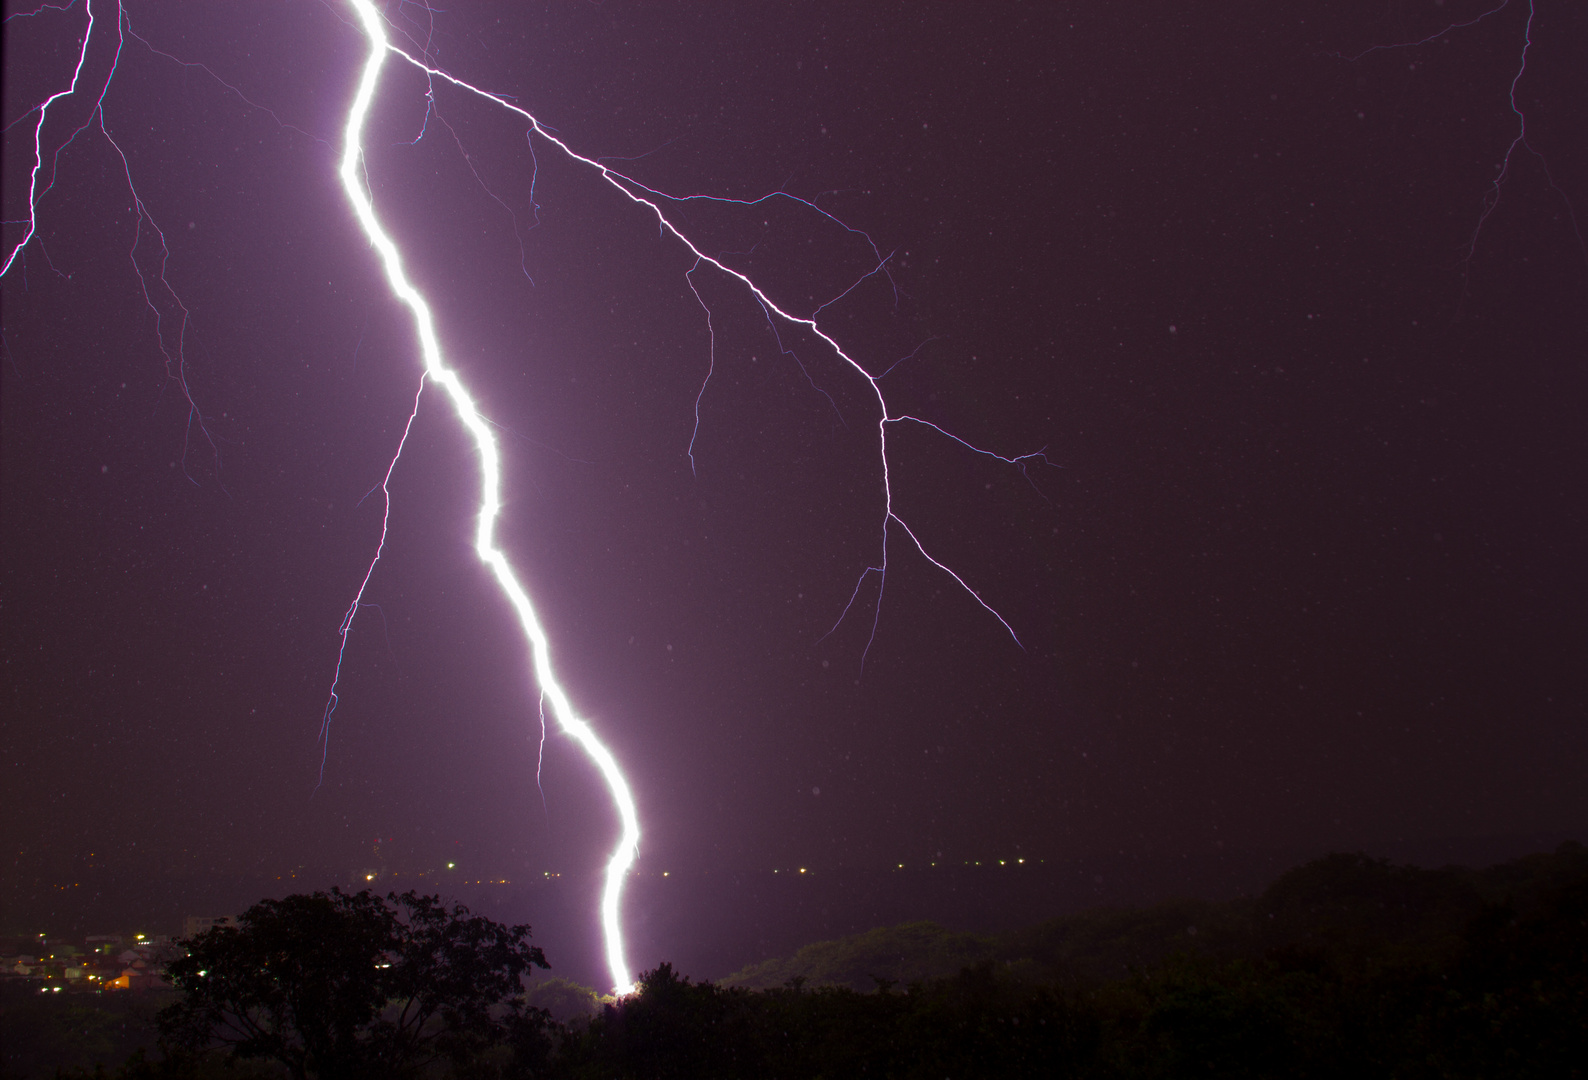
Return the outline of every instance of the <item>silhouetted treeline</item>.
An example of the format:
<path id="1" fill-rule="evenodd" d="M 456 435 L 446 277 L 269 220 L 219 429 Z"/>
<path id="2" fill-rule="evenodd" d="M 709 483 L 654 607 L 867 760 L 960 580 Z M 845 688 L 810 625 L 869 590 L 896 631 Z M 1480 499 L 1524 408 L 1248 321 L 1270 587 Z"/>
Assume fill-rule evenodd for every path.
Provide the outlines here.
<path id="1" fill-rule="evenodd" d="M 643 977 L 640 992 L 565 1022 L 520 1006 L 512 1037 L 463 1062 L 431 1066 L 426 1075 L 501 1080 L 512 1078 L 1051 1077 L 1574 1077 L 1588 1075 L 1588 850 L 1570 843 L 1555 852 L 1481 870 L 1419 870 L 1358 856 L 1334 855 L 1287 872 L 1259 898 L 1225 903 L 1180 902 L 1135 910 L 1089 912 L 989 939 L 918 923 L 809 947 L 791 958 L 748 968 L 720 984 L 692 982 L 665 965 Z M 125 1065 L 122 1077 L 273 1075 L 233 1071 L 217 1060 L 149 1060 Z"/>
<path id="2" fill-rule="evenodd" d="M 1286 873 L 1259 899 L 1222 904 L 1174 903 L 1143 910 L 1087 913 L 989 940 L 913 925 L 815 947 L 775 966 L 791 973 L 789 986 L 765 990 L 688 983 L 666 968 L 648 975 L 643 991 L 568 1033 L 558 1056 L 559 1075 L 574 1077 L 1060 1076 L 1089 1077 L 1567 1077 L 1588 1075 L 1588 852 L 1575 845 L 1486 870 L 1417 870 L 1357 856 L 1333 855 Z M 979 948 L 988 952 L 953 976 L 892 984 L 888 972 Z M 871 993 L 847 985 L 810 988 L 814 976 L 836 984 L 871 979 Z M 902 941 L 916 951 L 890 954 L 885 949 Z M 823 971 L 795 971 L 802 956 Z M 724 982 L 745 983 L 759 966 Z"/>
<path id="3" fill-rule="evenodd" d="M 951 974 L 988 961 L 1024 982 L 1082 988 L 1148 970 L 1178 953 L 1223 960 L 1292 957 L 1315 953 L 1352 972 L 1364 965 L 1449 961 L 1463 946 L 1469 926 L 1487 909 L 1508 907 L 1528 915 L 1583 873 L 1588 854 L 1579 844 L 1565 844 L 1555 854 L 1533 856 L 1479 870 L 1457 867 L 1429 870 L 1394 865 L 1361 855 L 1334 854 L 1285 872 L 1259 898 L 1220 902 L 1178 900 L 1140 908 L 1094 909 L 1005 934 L 986 936 L 953 932 L 930 923 L 910 923 L 807 946 L 793 956 L 752 965 L 721 980 L 724 985 L 766 990 L 800 979 L 806 986 L 832 985 L 871 990 L 879 977 L 899 984 Z"/>

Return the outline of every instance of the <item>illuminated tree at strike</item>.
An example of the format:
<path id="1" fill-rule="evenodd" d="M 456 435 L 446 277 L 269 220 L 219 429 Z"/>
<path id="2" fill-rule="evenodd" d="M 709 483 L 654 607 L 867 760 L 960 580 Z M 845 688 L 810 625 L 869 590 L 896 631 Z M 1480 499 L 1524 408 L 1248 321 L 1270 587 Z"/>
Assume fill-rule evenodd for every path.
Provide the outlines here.
<path id="1" fill-rule="evenodd" d="M 880 534 L 874 562 L 864 567 L 834 628 L 850 614 L 872 574 L 877 580 L 866 651 L 875 637 L 887 572 L 890 536 L 901 532 L 910 546 L 969 595 L 1019 645 L 1014 628 L 960 574 L 935 556 L 894 508 L 888 440 L 890 425 L 909 424 L 928 429 L 965 450 L 1019 468 L 1048 461 L 1041 451 L 1009 457 L 969 443 L 926 418 L 891 412 L 876 372 L 852 356 L 817 322 L 819 313 L 869 277 L 886 273 L 886 259 L 863 233 L 876 262 L 850 289 L 825 301 L 808 315 L 785 308 L 753 279 L 697 245 L 663 208 L 696 200 L 746 206 L 780 198 L 800 204 L 817 219 L 857 233 L 812 203 L 780 191 L 755 200 L 670 195 L 647 187 L 595 159 L 578 153 L 526 110 L 444 71 L 392 42 L 386 18 L 370 0 L 348 0 L 370 47 L 346 120 L 338 173 L 347 200 L 383 267 L 392 292 L 411 313 L 423 364 L 423 380 L 444 390 L 477 453 L 481 484 L 474 547 L 512 606 L 530 649 L 530 661 L 541 695 L 559 726 L 581 746 L 603 777 L 621 824 L 621 834 L 607 864 L 600 910 L 608 969 L 617 992 L 628 993 L 634 986 L 625 952 L 621 913 L 622 888 L 638 852 L 640 829 L 634 796 L 618 762 L 587 720 L 580 716 L 552 666 L 550 637 L 515 569 L 495 538 L 502 502 L 502 463 L 496 437 L 456 368 L 447 363 L 429 303 L 408 277 L 402 254 L 373 203 L 363 157 L 365 125 L 387 60 L 397 59 L 522 118 L 532 136 L 593 171 L 593 176 L 622 194 L 690 253 L 694 261 L 686 276 L 710 323 L 710 309 L 695 286 L 695 271 L 710 269 L 729 277 L 752 295 L 775 334 L 779 324 L 814 334 L 868 389 L 877 409 L 877 453 L 881 469 Z M 220 453 L 186 381 L 185 341 L 190 313 L 164 275 L 169 252 L 165 234 L 140 198 L 131 165 L 105 125 L 102 106 L 132 27 L 129 15 L 119 3 L 105 16 L 102 5 L 86 0 L 87 23 L 71 84 L 37 104 L 25 235 L 8 251 L 2 273 L 16 266 L 37 233 L 40 208 L 53 185 L 62 150 L 91 126 L 111 144 L 122 162 L 139 219 L 131 260 L 156 326 L 169 377 L 179 385 L 189 410 L 189 431 Z M 385 503 L 378 544 L 339 628 L 340 645 L 321 727 L 321 742 L 329 744 L 347 641 L 387 540 L 391 502 L 388 487 L 418 410 L 418 396 L 380 486 Z M 92 94 L 96 100 L 87 120 L 52 150 L 45 147 L 45 127 L 60 102 Z M 91 87 L 84 73 L 100 35 L 113 35 L 115 54 L 101 80 Z M 710 365 L 696 401 L 696 433 L 699 427 L 699 399 L 710 380 Z M 26 16 L 63 9 L 47 4 Z M 687 450 L 694 467 L 694 437 Z"/>

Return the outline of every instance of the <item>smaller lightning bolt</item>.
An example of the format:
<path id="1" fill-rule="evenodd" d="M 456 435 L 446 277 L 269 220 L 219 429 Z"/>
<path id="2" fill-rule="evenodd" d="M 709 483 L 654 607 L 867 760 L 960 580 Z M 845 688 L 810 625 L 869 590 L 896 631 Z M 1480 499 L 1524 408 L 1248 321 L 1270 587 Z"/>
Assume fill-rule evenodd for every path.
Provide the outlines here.
<path id="1" fill-rule="evenodd" d="M 1466 259 L 1470 261 L 1475 252 L 1482 229 L 1499 204 L 1503 185 L 1511 172 L 1514 158 L 1519 147 L 1525 149 L 1537 159 L 1551 187 L 1562 198 L 1581 248 L 1585 242 L 1571 201 L 1557 183 L 1550 169 L 1548 161 L 1528 140 L 1527 115 L 1518 103 L 1517 88 L 1527 72 L 1528 54 L 1533 45 L 1533 27 L 1536 14 L 1535 0 L 1528 0 L 1526 22 L 1523 33 L 1524 41 L 1517 67 L 1508 88 L 1508 102 L 1517 122 L 1516 134 L 1507 148 L 1500 167 L 1485 197 L 1484 207 L 1467 246 Z"/>
<path id="2" fill-rule="evenodd" d="M 135 217 L 132 243 L 127 253 L 148 308 L 154 318 L 155 337 L 163 357 L 167 380 L 178 387 L 188 408 L 181 459 L 184 475 L 197 486 L 187 467 L 190 444 L 196 431 L 209 446 L 216 475 L 220 473 L 221 457 L 218 443 L 211 434 L 189 384 L 185 348 L 193 316 L 166 276 L 170 253 L 165 234 L 138 191 L 128 156 L 108 129 L 105 113 L 106 99 L 119 67 L 128 35 L 138 39 L 123 8 L 117 3 L 113 22 L 97 17 L 93 0 L 85 0 L 86 25 L 70 83 L 18 117 L 8 128 L 36 114 L 24 236 L 11 248 L 0 265 L 0 277 L 25 261 L 25 251 L 37 239 L 42 252 L 44 243 L 39 234 L 39 208 L 54 186 L 63 152 L 91 127 L 96 128 L 119 159 Z M 97 84 L 91 109 L 81 123 L 52 148 L 46 179 L 45 130 L 54 109 L 77 97 L 86 84 Z M 113 28 L 115 48 L 101 80 L 85 74 L 101 25 L 108 22 Z M 24 15 L 34 17 L 48 11 L 64 12 L 74 5 L 45 5 Z M 147 236 L 154 253 L 142 254 Z"/>
<path id="3" fill-rule="evenodd" d="M 1485 226 L 1500 204 L 1503 187 L 1511 175 L 1518 149 L 1522 149 L 1537 159 L 1551 188 L 1560 196 L 1584 256 L 1588 260 L 1588 249 L 1571 200 L 1556 181 L 1545 156 L 1529 142 L 1527 115 L 1518 100 L 1518 88 L 1527 72 L 1529 53 L 1533 45 L 1533 31 L 1536 14 L 1536 0 L 1527 0 L 1527 15 L 1522 35 L 1523 41 L 1516 69 L 1508 86 L 1507 101 L 1516 121 L 1516 130 L 1484 195 L 1481 212 L 1465 247 L 1462 262 L 1464 267 L 1470 266 Z M 1449 24 L 1419 40 L 1372 46 L 1352 56 L 1334 55 L 1348 62 L 1354 62 L 1375 52 L 1408 49 L 1425 45 L 1453 32 L 1473 27 L 1508 8 L 1513 0 L 1502 0 L 1499 4 L 1468 20 Z"/>
<path id="4" fill-rule="evenodd" d="M 390 482 L 417 415 L 424 388 L 424 375 L 415 394 L 413 407 L 403 429 L 396 449 L 378 486 L 384 500 L 379 539 L 374 553 L 352 601 L 339 627 L 339 646 L 331 686 L 323 716 L 320 736 L 322 756 L 316 790 L 323 784 L 325 763 L 328 752 L 330 724 L 339 700 L 337 691 L 349 636 L 357 614 L 363 604 L 363 598 L 382 555 L 388 535 L 391 509 Z"/>
<path id="5" fill-rule="evenodd" d="M 370 51 L 346 123 L 339 177 L 360 224 L 379 256 L 394 294 L 411 310 L 420 344 L 426 378 L 444 390 L 462 424 L 474 440 L 480 459 L 481 499 L 476 532 L 476 553 L 488 565 L 513 608 L 529 644 L 536 680 L 560 727 L 580 744 L 604 777 L 621 819 L 621 838 L 608 863 L 601 908 L 609 971 L 619 994 L 632 992 L 634 985 L 626 961 L 620 916 L 620 901 L 624 879 L 635 858 L 640 834 L 636 807 L 627 782 L 608 748 L 599 740 L 589 723 L 578 715 L 552 667 L 548 638 L 528 595 L 494 536 L 501 505 L 501 462 L 496 439 L 455 370 L 444 359 L 428 303 L 407 277 L 398 248 L 377 217 L 363 174 L 362 133 L 386 57 L 393 50 L 380 14 L 370 0 L 352 0 L 370 43 Z"/>
<path id="6" fill-rule="evenodd" d="M 43 132 L 51 109 L 58 101 L 75 96 L 86 64 L 95 25 L 93 6 L 90 2 L 87 6 L 87 25 L 83 34 L 79 55 L 68 87 L 51 95 L 7 126 L 6 131 L 36 112 L 37 118 L 34 134 L 34 161 L 30 174 L 28 201 L 27 227 L 24 235 L 8 254 L 0 268 L 0 276 L 7 272 L 38 233 L 38 205 L 53 186 L 61 152 L 87 126 L 87 122 L 56 148 L 53 154 L 49 180 L 41 191 L 39 184 L 44 167 Z M 36 17 L 46 10 L 65 10 L 44 4 L 40 9 L 11 17 Z M 110 82 L 107 75 L 105 86 Z"/>
<path id="7" fill-rule="evenodd" d="M 594 170 L 605 183 L 654 217 L 660 234 L 672 236 L 686 248 L 695 261 L 685 277 L 703 307 L 707 307 L 690 276 L 707 265 L 741 284 L 761 307 L 782 351 L 793 358 L 816 390 L 831 399 L 812 379 L 797 356 L 783 345 L 777 322 L 803 328 L 823 342 L 842 363 L 865 380 L 878 407 L 877 434 L 882 473 L 881 549 L 879 561 L 862 569 L 851 598 L 834 628 L 845 620 L 868 577 L 874 573 L 885 583 L 888 560 L 889 525 L 897 525 L 924 558 L 949 576 L 1005 629 L 1017 646 L 1024 647 L 1010 625 L 969 582 L 933 555 L 894 507 L 887 437 L 891 425 L 910 423 L 925 425 L 973 451 L 1017 467 L 1030 479 L 1025 467 L 1033 462 L 1053 465 L 1041 451 L 1009 458 L 978 446 L 930 422 L 913 416 L 892 414 L 880 383 L 894 365 L 875 376 L 818 323 L 818 315 L 865 280 L 879 273 L 886 274 L 888 260 L 867 234 L 844 223 L 811 201 L 780 191 L 749 200 L 703 195 L 676 196 L 661 192 L 619 172 L 598 159 L 582 155 L 529 112 L 500 95 L 482 89 L 388 43 L 387 48 L 432 79 L 439 79 L 525 119 L 530 129 L 569 158 Z M 751 208 L 772 199 L 795 201 L 862 239 L 871 247 L 875 266 L 841 294 L 817 307 L 810 315 L 799 315 L 776 303 L 755 280 L 699 247 L 664 211 L 663 204 L 712 202 Z M 715 365 L 714 336 L 712 356 L 696 405 L 696 426 L 698 431 L 700 401 Z M 880 612 L 880 588 L 866 653 L 874 639 Z M 694 467 L 692 434 L 689 456 Z"/>

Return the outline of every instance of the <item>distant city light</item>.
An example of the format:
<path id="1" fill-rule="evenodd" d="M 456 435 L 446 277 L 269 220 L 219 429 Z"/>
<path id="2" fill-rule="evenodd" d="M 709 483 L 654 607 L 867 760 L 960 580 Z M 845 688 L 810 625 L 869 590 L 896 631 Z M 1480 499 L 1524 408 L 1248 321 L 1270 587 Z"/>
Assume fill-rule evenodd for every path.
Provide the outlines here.
<path id="1" fill-rule="evenodd" d="M 376 874 L 370 873 L 365 875 L 365 881 L 373 881 Z"/>
<path id="2" fill-rule="evenodd" d="M 448 869 L 455 869 L 455 862 L 448 862 L 446 865 Z"/>

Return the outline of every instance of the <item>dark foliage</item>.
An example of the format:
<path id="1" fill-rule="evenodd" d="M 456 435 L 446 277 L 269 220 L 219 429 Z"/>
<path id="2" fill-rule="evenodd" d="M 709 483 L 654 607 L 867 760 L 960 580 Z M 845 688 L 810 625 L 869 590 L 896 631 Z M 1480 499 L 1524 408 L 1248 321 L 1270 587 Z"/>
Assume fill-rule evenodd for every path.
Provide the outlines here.
<path id="1" fill-rule="evenodd" d="M 386 1078 L 416 1075 L 437 1060 L 461 1064 L 546 1022 L 543 1014 L 522 1007 L 521 980 L 534 967 L 547 967 L 541 949 L 528 944 L 529 926 L 508 927 L 413 892 L 383 899 L 365 890 L 354 895 L 336 890 L 263 901 L 242 914 L 236 926 L 218 926 L 186 943 L 190 954 L 169 966 L 168 975 L 184 996 L 158 1017 L 163 1043 L 181 1056 L 224 1047 L 231 1058 L 279 1061 L 295 1078 Z"/>
<path id="2" fill-rule="evenodd" d="M 569 1077 L 1074 1077 L 1079 1078 L 1580 1077 L 1588 1074 L 1588 857 L 1578 844 L 1487 871 L 1421 871 L 1359 856 L 1332 856 L 1289 872 L 1258 900 L 1225 904 L 1172 903 L 1140 912 L 1097 912 L 973 946 L 996 955 L 947 978 L 920 979 L 896 993 L 884 978 L 871 994 L 838 984 L 806 990 L 798 974 L 785 987 L 760 990 L 689 982 L 665 965 L 643 977 L 640 991 L 565 1034 L 554 1074 Z M 920 963 L 937 963 L 946 944 L 968 947 L 960 935 L 931 932 L 919 925 L 803 951 L 829 978 L 849 984 L 880 958 L 879 943 L 920 942 Z M 1122 958 L 1148 958 L 1121 977 L 1108 977 Z M 1063 967 L 1073 957 L 1084 975 Z"/>
<path id="3" fill-rule="evenodd" d="M 946 950 L 968 949 L 984 957 L 949 977 L 917 978 L 901 990 L 891 974 L 876 973 L 870 991 L 791 975 L 787 985 L 766 989 L 693 982 L 665 964 L 642 976 L 638 992 L 560 1025 L 523 1002 L 517 977 L 542 958 L 524 943 L 525 927 L 502 928 L 431 900 L 326 894 L 258 905 L 240 928 L 204 936 L 174 972 L 188 999 L 167 1013 L 168 1032 L 190 1049 L 227 1039 L 236 1053 L 128 1063 L 122 1080 L 259 1076 L 238 1054 L 284 1061 L 298 1077 L 426 1076 L 466 1080 L 883 1077 L 903 1080 L 982 1077 L 1165 1078 L 1568 1078 L 1588 1076 L 1588 851 L 1575 844 L 1485 871 L 1422 871 L 1355 856 L 1332 856 L 1287 873 L 1258 900 L 1086 914 L 1002 938 L 967 939 L 918 924 L 802 952 L 832 978 L 850 980 L 885 961 L 890 973 L 940 963 Z M 247 1045 L 232 1033 L 242 1023 L 259 1028 Z M 1121 957 L 1146 959 L 1119 975 Z"/>

